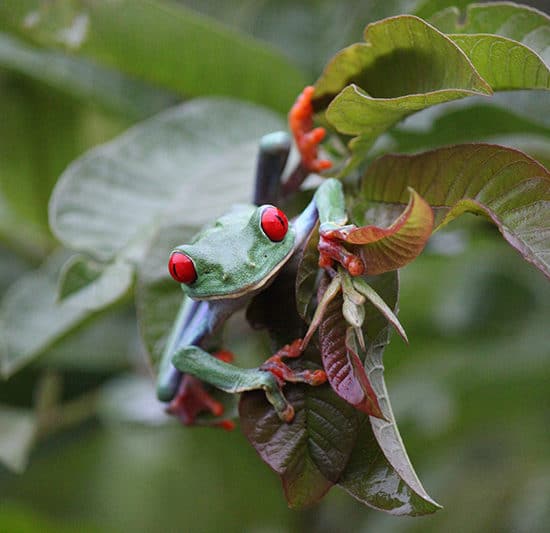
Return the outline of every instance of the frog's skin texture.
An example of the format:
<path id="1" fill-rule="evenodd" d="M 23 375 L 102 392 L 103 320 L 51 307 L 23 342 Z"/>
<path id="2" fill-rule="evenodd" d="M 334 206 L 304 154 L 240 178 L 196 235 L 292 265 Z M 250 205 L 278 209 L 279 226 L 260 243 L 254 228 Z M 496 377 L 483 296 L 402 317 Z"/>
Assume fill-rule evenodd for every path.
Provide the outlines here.
<path id="1" fill-rule="evenodd" d="M 283 395 L 282 388 L 287 381 L 319 385 L 327 379 L 322 370 L 294 372 L 282 362 L 283 358 L 300 356 L 301 350 L 300 339 L 282 348 L 258 368 L 242 369 L 230 363 L 227 359 L 213 356 L 202 348 L 233 313 L 249 304 L 252 297 L 269 285 L 292 256 L 303 247 L 318 221 L 322 222 L 320 254 L 325 267 L 329 268 L 334 260 L 343 264 L 357 258 L 346 251 L 340 243 L 329 242 L 322 238 L 324 231 L 343 227 L 347 221 L 341 182 L 327 178 L 317 190 L 312 200 L 303 212 L 284 229 L 284 237 L 274 240 L 265 233 L 263 214 L 269 209 L 279 211 L 269 205 L 251 205 L 237 206 L 201 232 L 190 243 L 180 245 L 173 250 L 171 257 L 184 253 L 186 264 L 182 286 L 185 296 L 162 357 L 157 382 L 157 397 L 164 402 L 170 402 L 167 410 L 179 418 L 185 425 L 192 425 L 200 411 L 210 412 L 214 417 L 220 417 L 224 407 L 209 395 L 201 381 L 228 393 L 239 393 L 252 390 L 261 389 L 282 420 L 289 422 L 294 416 L 294 410 Z M 282 131 L 263 137 L 261 143 L 254 201 L 276 201 L 279 195 L 281 175 L 290 149 L 290 138 Z M 217 424 L 227 429 L 232 427 L 232 422 L 215 418 Z M 178 279 L 177 268 L 170 262 L 171 273 Z"/>
<path id="2" fill-rule="evenodd" d="M 198 235 L 190 244 L 178 246 L 173 252 L 182 252 L 193 260 L 197 276 L 196 281 L 189 285 L 183 285 L 185 293 L 192 299 L 201 300 L 236 298 L 250 294 L 266 285 L 286 262 L 294 250 L 295 236 L 293 228 L 289 227 L 283 240 L 279 242 L 273 242 L 263 231 L 260 223 L 261 215 L 267 206 L 258 207 L 245 205 L 236 207 Z"/>

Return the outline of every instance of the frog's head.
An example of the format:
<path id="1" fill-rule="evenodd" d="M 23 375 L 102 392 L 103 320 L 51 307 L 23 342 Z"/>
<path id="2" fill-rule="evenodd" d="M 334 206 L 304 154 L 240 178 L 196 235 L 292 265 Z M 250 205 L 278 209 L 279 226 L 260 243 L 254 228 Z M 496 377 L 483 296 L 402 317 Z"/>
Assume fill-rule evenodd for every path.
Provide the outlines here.
<path id="1" fill-rule="evenodd" d="M 295 239 L 294 232 L 283 212 L 271 205 L 257 206 L 241 206 L 222 217 L 195 237 L 191 243 L 176 247 L 171 253 L 168 267 L 173 278 L 182 284 L 183 289 L 191 298 L 199 300 L 233 298 L 242 296 L 260 289 L 271 280 L 292 254 Z"/>

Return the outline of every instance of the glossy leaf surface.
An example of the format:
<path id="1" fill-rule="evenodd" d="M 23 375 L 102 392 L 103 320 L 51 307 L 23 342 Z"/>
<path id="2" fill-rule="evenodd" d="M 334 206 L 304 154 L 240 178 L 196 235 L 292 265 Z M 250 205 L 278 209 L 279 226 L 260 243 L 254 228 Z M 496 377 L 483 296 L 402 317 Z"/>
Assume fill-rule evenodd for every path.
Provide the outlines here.
<path id="1" fill-rule="evenodd" d="M 240 407 L 241 423 L 242 430 L 261 457 L 281 478 L 288 502 L 291 507 L 300 507 L 313 503 L 323 496 L 339 478 L 345 467 L 354 444 L 357 429 L 355 413 L 352 407 L 338 398 L 327 385 L 318 387 L 302 386 L 289 386 L 285 388 L 285 394 L 296 410 L 295 419 L 289 424 L 282 422 L 266 400 L 263 393 L 247 393 L 242 396 Z"/>
<path id="2" fill-rule="evenodd" d="M 414 515 L 435 512 L 440 507 L 428 495 L 419 480 L 411 464 L 398 430 L 389 399 L 384 379 L 383 352 L 389 341 L 389 327 L 387 321 L 372 303 L 367 302 L 364 332 L 369 343 L 365 360 L 365 369 L 380 406 L 384 419 L 369 417 L 371 429 L 362 422 L 357 442 L 348 465 L 339 484 L 360 501 L 394 514 Z M 389 272 L 383 275 L 367 278 L 368 282 L 384 300 L 391 309 L 397 312 L 398 284 L 397 272 Z M 382 453 L 376 451 L 378 446 Z M 378 476 L 383 472 L 383 478 Z"/>

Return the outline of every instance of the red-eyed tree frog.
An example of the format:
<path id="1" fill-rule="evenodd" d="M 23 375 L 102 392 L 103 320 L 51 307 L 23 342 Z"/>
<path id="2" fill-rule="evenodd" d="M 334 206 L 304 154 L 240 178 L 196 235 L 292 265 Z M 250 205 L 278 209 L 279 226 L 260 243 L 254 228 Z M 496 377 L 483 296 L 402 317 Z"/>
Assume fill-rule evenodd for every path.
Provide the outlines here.
<path id="1" fill-rule="evenodd" d="M 170 254 L 168 266 L 170 274 L 182 286 L 185 296 L 162 357 L 157 382 L 157 397 L 164 402 L 169 402 L 168 411 L 177 416 L 185 424 L 193 424 L 198 413 L 208 411 L 216 417 L 223 415 L 223 406 L 208 393 L 203 382 L 228 393 L 238 393 L 261 388 L 281 419 L 290 423 L 295 411 L 282 392 L 285 382 L 302 382 L 315 386 L 327 381 L 323 370 L 307 370 L 295 372 L 282 362 L 282 358 L 299 356 L 302 348 L 300 339 L 284 347 L 258 368 L 244 369 L 235 366 L 225 357 L 212 355 L 202 348 L 207 341 L 234 312 L 248 305 L 253 296 L 270 285 L 290 258 L 303 247 L 319 220 L 320 224 L 320 266 L 330 269 L 335 261 L 341 264 L 353 275 L 363 274 L 362 260 L 344 248 L 343 244 L 331 236 L 335 229 L 344 227 L 347 221 L 341 182 L 327 178 L 316 191 L 311 202 L 300 215 L 290 222 L 282 211 L 272 204 L 237 206 L 198 234 L 190 243 L 177 246 Z M 282 174 L 290 148 L 290 137 L 285 132 L 276 132 L 261 139 L 254 202 L 258 204 L 277 198 Z M 305 89 L 291 112 L 290 120 L 302 158 L 302 174 L 326 169 L 331 163 L 317 158 L 317 147 L 325 132 L 319 128 L 311 129 L 311 89 Z M 222 427 L 231 428 L 231 421 L 222 421 Z"/>

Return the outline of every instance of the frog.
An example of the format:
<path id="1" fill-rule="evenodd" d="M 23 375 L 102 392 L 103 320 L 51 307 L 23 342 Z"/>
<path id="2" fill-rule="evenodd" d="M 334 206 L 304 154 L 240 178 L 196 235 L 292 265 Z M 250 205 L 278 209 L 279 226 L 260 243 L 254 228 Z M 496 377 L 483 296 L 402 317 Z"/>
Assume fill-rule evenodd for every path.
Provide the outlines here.
<path id="1" fill-rule="evenodd" d="M 231 429 L 235 426 L 230 419 L 222 420 L 224 407 L 209 391 L 210 386 L 232 395 L 260 389 L 281 420 L 290 424 L 294 417 L 294 408 L 286 399 L 283 389 L 287 383 L 304 383 L 311 386 L 320 386 L 328 379 L 323 369 L 293 371 L 283 360 L 299 357 L 305 348 L 302 339 L 297 339 L 281 348 L 257 368 L 241 368 L 233 364 L 233 355 L 226 351 L 211 353 L 202 348 L 233 314 L 246 307 L 257 294 L 269 287 L 292 257 L 301 251 L 319 223 L 319 266 L 329 271 L 338 263 L 356 277 L 364 272 L 362 260 L 338 241 L 339 230 L 348 227 L 342 183 L 334 178 L 324 178 L 304 210 L 290 222 L 284 212 L 268 201 L 278 199 L 283 185 L 281 179 L 291 148 L 291 136 L 281 131 L 265 135 L 260 142 L 253 204 L 235 206 L 200 232 L 188 243 L 176 246 L 169 255 L 168 270 L 173 279 L 182 286 L 184 297 L 161 358 L 157 380 L 157 398 L 168 404 L 167 412 L 177 417 L 185 425 L 194 425 L 199 414 L 209 412 L 222 428 Z M 321 172 L 330 167 L 330 161 L 317 158 L 317 147 L 325 135 L 322 128 L 312 129 L 312 88 L 306 88 L 290 112 L 290 123 L 301 157 L 298 173 L 301 180 L 310 172 Z"/>

